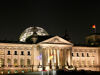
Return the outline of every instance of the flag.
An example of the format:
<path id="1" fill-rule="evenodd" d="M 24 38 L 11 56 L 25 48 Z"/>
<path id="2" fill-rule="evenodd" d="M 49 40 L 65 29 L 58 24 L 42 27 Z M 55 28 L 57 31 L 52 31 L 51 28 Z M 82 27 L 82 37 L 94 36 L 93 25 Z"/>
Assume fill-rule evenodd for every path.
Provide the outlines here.
<path id="1" fill-rule="evenodd" d="M 89 24 L 89 31 L 92 33 L 96 33 L 96 25 L 94 24 Z"/>
<path id="2" fill-rule="evenodd" d="M 53 56 L 52 54 L 49 58 L 50 61 L 53 57 Z"/>
<path id="3" fill-rule="evenodd" d="M 92 28 L 95 29 L 97 27 L 94 25 L 92 25 Z"/>

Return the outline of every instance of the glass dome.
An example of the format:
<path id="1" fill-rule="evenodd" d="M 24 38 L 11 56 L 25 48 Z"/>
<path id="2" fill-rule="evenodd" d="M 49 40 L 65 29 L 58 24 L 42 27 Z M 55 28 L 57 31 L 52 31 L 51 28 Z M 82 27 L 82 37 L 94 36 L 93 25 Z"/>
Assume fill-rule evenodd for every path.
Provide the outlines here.
<path id="1" fill-rule="evenodd" d="M 38 36 L 48 36 L 49 35 L 43 28 L 39 27 L 37 27 L 33 28 L 35 27 L 31 27 L 27 28 L 24 30 L 20 36 L 19 41 L 22 42 L 26 42 L 26 39 L 32 35 L 34 34 L 34 29 L 36 28 L 38 30 L 36 32 Z"/>

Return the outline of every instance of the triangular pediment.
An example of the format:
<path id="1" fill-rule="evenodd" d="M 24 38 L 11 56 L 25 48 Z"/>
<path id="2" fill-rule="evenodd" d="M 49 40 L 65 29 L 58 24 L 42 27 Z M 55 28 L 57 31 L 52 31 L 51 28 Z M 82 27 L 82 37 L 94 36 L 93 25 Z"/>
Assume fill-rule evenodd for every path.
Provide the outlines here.
<path id="1" fill-rule="evenodd" d="M 48 39 L 41 42 L 39 43 L 42 44 L 63 44 L 74 45 L 72 43 L 58 36 L 54 36 L 54 37 Z"/>

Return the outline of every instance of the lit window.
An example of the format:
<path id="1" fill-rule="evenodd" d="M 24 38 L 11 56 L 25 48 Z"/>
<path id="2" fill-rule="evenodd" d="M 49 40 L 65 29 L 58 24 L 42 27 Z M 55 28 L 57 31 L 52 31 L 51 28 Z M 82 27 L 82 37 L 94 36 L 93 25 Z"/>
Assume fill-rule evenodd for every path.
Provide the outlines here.
<path id="1" fill-rule="evenodd" d="M 17 55 L 17 51 L 16 52 L 15 50 L 14 55 Z"/>
<path id="2" fill-rule="evenodd" d="M 93 61 L 93 66 L 95 63 L 95 61 Z"/>
<path id="3" fill-rule="evenodd" d="M 18 67 L 18 60 L 16 59 L 14 59 L 14 67 Z"/>
<path id="4" fill-rule="evenodd" d="M 12 71 L 8 70 L 8 74 L 12 73 L 10 72 Z"/>
<path id="5" fill-rule="evenodd" d="M 8 51 L 8 55 L 10 55 L 10 51 Z"/>
<path id="6" fill-rule="evenodd" d="M 28 51 L 28 55 L 30 55 L 30 51 Z"/>
<path id="7" fill-rule="evenodd" d="M 23 58 L 22 60 L 21 58 L 20 63 L 21 67 L 24 67 L 24 63 L 25 63 Z"/>
<path id="8" fill-rule="evenodd" d="M 0 67 L 4 67 L 4 59 L 0 58 Z"/>
<path id="9" fill-rule="evenodd" d="M 24 55 L 24 51 L 21 51 L 21 55 Z"/>
<path id="10" fill-rule="evenodd" d="M 3 75 L 4 71 L 1 71 L 1 74 Z"/>
<path id="11" fill-rule="evenodd" d="M 11 67 L 11 59 L 8 58 L 7 60 L 8 66 L 9 67 Z"/>
<path id="12" fill-rule="evenodd" d="M 17 69 L 16 71 L 15 69 L 15 73 L 18 73 Z"/>
<path id="13" fill-rule="evenodd" d="M 31 64 L 31 60 L 29 59 L 27 59 L 27 65 L 29 68 Z"/>
<path id="14" fill-rule="evenodd" d="M 22 73 L 24 73 L 24 70 L 22 70 Z"/>
<path id="15" fill-rule="evenodd" d="M 29 72 L 31 72 L 30 68 L 28 71 Z"/>

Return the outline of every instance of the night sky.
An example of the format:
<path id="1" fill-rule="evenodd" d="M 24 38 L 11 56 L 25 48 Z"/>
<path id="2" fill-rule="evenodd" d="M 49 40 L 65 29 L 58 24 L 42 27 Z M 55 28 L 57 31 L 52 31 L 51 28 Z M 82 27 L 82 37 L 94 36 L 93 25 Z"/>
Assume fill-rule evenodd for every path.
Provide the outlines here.
<path id="1" fill-rule="evenodd" d="M 98 33 L 100 32 L 100 6 L 99 2 L 95 1 L 83 0 L 68 0 L 62 1 L 64 0 L 30 0 L 24 1 L 26 0 L 21 0 L 5 1 L 5 0 L 2 2 L 0 2 L 0 40 L 5 40 L 3 39 L 10 40 L 18 40 L 20 34 L 28 27 L 33 26 L 32 24 L 39 26 L 45 29 L 49 34 L 54 35 L 58 35 L 63 36 L 66 29 L 67 29 L 69 34 L 72 39 L 73 42 L 80 42 L 84 41 L 85 37 L 86 36 L 91 33 L 89 29 L 91 25 L 88 24 L 96 24 L 96 28 Z"/>

